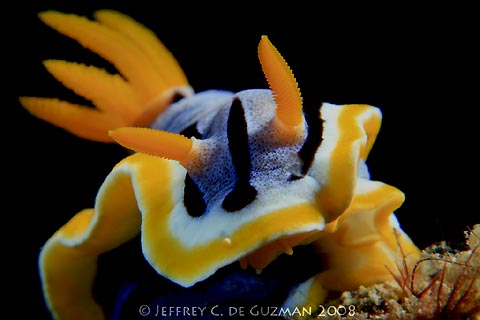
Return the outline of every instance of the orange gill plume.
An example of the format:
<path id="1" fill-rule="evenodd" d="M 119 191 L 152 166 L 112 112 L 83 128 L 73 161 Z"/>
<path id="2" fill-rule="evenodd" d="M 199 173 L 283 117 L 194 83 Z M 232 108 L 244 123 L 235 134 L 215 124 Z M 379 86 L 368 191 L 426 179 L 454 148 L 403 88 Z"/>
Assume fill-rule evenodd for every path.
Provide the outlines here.
<path id="1" fill-rule="evenodd" d="M 39 13 L 39 18 L 47 25 L 59 32 L 75 40 L 113 65 L 119 73 L 112 74 L 101 68 L 80 63 L 52 59 L 43 61 L 47 71 L 67 88 L 90 101 L 95 108 L 84 105 L 75 104 L 55 98 L 33 97 L 20 97 L 20 103 L 31 113 L 37 117 L 64 129 L 82 138 L 103 142 L 112 142 L 107 131 L 124 126 L 149 126 L 155 119 L 172 101 L 176 95 L 187 96 L 194 94 L 182 70 L 173 56 L 163 45 L 153 32 L 126 15 L 110 10 L 99 10 L 94 13 L 95 20 L 73 14 L 67 14 L 51 10 Z"/>

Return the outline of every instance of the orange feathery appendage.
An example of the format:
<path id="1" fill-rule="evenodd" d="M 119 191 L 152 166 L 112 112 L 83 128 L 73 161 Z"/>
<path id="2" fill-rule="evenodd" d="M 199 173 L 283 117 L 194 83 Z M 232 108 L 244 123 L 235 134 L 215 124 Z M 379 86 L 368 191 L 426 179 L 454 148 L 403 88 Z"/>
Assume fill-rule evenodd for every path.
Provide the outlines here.
<path id="1" fill-rule="evenodd" d="M 31 97 L 21 97 L 20 102 L 32 115 L 49 122 L 82 138 L 102 142 L 113 142 L 107 132 L 120 127 L 133 126 L 149 126 L 167 107 L 171 102 L 171 98 L 175 92 L 182 92 L 186 96 L 193 92 L 181 68 L 173 56 L 152 31 L 124 14 L 110 10 L 100 10 L 94 13 L 96 20 L 91 20 L 86 17 L 49 10 L 40 13 L 39 18 L 46 24 L 61 33 L 75 40 L 113 65 L 118 73 L 110 73 L 102 68 L 75 62 L 51 59 L 44 61 L 44 66 L 58 81 L 78 95 L 91 102 L 91 106 L 75 104 L 55 98 Z"/>
<path id="2" fill-rule="evenodd" d="M 46 68 L 57 80 L 80 96 L 81 96 L 92 102 L 98 109 L 110 114 L 119 116 L 128 122 L 132 119 L 136 119 L 142 113 L 142 106 L 139 102 L 136 95 L 131 86 L 120 74 L 110 74 L 105 70 L 94 66 L 60 60 L 49 59 L 42 62 Z"/>
<path id="3" fill-rule="evenodd" d="M 155 71 L 159 74 L 169 87 L 179 87 L 188 86 L 188 81 L 180 66 L 172 54 L 163 44 L 152 31 L 128 16 L 112 10 L 103 9 L 95 12 L 94 15 L 97 21 L 120 32 L 137 45 L 155 67 Z"/>
<path id="4" fill-rule="evenodd" d="M 162 92 L 171 88 L 171 85 L 165 81 L 165 76 L 170 76 L 162 74 L 155 65 L 151 56 L 147 55 L 145 49 L 129 36 L 124 35 L 122 29 L 114 29 L 99 22 L 90 20 L 85 17 L 72 14 L 65 14 L 54 11 L 46 11 L 39 14 L 40 19 L 46 24 L 63 34 L 68 36 L 77 41 L 85 47 L 96 53 L 113 64 L 116 68 L 128 81 L 137 94 L 141 104 L 147 103 L 158 96 Z M 161 59 L 161 55 L 154 58 Z"/>
<path id="5" fill-rule="evenodd" d="M 182 135 L 154 129 L 146 128 L 124 127 L 109 131 L 109 136 L 121 145 L 129 149 L 139 152 L 178 161 L 183 165 L 188 162 L 193 144 L 192 140 Z"/>
<path id="6" fill-rule="evenodd" d="M 80 105 L 74 104 L 54 98 L 20 97 L 20 102 L 25 109 L 39 118 L 49 122 L 54 125 L 64 128 L 70 132 L 82 138 L 102 142 L 110 142 L 111 140 L 107 133 L 109 129 L 113 128 L 122 127 L 127 125 L 123 119 L 117 116 L 95 109 Z"/>

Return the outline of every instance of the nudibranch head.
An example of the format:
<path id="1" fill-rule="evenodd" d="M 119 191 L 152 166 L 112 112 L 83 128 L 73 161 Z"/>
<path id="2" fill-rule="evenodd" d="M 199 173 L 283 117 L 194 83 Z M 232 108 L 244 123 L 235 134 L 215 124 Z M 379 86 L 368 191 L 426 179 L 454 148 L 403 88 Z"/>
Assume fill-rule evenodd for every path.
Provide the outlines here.
<path id="1" fill-rule="evenodd" d="M 261 89 L 247 90 L 235 94 L 222 91 L 206 91 L 181 100 L 171 105 L 153 124 L 153 129 L 128 127 L 111 131 L 110 136 L 120 144 L 135 151 L 176 161 L 187 171 L 180 187 L 184 195 L 178 199 L 179 205 L 173 224 L 182 226 L 179 231 L 191 224 L 193 229 L 177 236 L 192 247 L 213 238 L 224 239 L 232 254 L 223 254 L 224 258 L 231 256 L 221 264 L 241 259 L 242 266 L 248 264 L 258 270 L 263 268 L 281 252 L 292 253 L 292 247 L 300 243 L 312 233 L 323 229 L 325 220 L 315 204 L 315 192 L 319 187 L 318 181 L 305 173 L 305 165 L 300 153 L 306 139 L 300 92 L 290 69 L 265 36 L 261 38 L 259 54 L 262 64 L 269 65 L 273 59 L 274 65 L 265 68 L 267 79 L 273 79 L 272 90 Z M 234 241 L 237 232 L 260 233 L 262 238 L 247 247 Z M 263 219 L 276 221 L 264 225 Z M 294 122 L 290 121 L 291 115 L 299 118 Z M 258 224 L 256 228 L 245 227 Z"/>
<path id="2" fill-rule="evenodd" d="M 324 229 L 324 219 L 315 202 L 315 192 L 319 187 L 318 182 L 310 176 L 302 174 L 302 161 L 298 154 L 304 141 L 279 146 L 272 120 L 275 116 L 276 106 L 270 90 L 259 89 L 243 91 L 236 94 L 224 92 L 204 92 L 173 104 L 155 123 L 155 129 L 137 128 L 122 128 L 111 131 L 111 137 L 122 145 L 139 152 L 165 159 L 175 160 L 184 170 L 182 181 L 175 187 L 179 196 L 176 200 L 176 212 L 171 217 L 172 230 L 185 246 L 194 247 L 216 239 L 225 240 L 225 251 L 221 265 L 240 259 L 260 270 L 283 251 L 291 254 L 292 248 L 313 232 Z M 224 101 L 213 110 L 207 107 L 211 119 L 188 125 L 189 130 L 177 130 L 167 124 L 177 124 L 183 121 L 172 121 L 183 114 L 183 109 L 203 108 L 202 100 L 220 100 Z M 246 241 L 245 237 L 256 238 L 255 242 Z M 156 129 L 163 128 L 169 131 Z"/>

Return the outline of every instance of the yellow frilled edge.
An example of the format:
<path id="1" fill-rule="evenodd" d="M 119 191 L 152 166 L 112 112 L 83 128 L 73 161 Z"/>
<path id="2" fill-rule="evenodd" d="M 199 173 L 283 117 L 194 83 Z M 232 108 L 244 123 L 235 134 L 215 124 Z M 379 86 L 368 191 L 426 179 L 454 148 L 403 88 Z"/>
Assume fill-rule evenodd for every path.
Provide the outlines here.
<path id="1" fill-rule="evenodd" d="M 324 121 L 323 140 L 316 154 L 310 174 L 323 184 L 316 194 L 316 202 L 327 221 L 333 221 L 348 208 L 354 195 L 359 173 L 369 175 L 365 163 L 380 129 L 382 117 L 379 109 L 369 105 L 356 104 L 346 105 L 336 105 L 324 103 L 321 108 L 321 116 Z"/>
<path id="2" fill-rule="evenodd" d="M 176 237 L 169 225 L 170 218 L 176 213 L 175 206 L 182 205 L 183 187 L 186 171 L 176 162 L 142 154 L 135 154 L 125 159 L 115 167 L 105 181 L 98 193 L 94 209 L 83 210 L 76 215 L 49 239 L 43 248 L 40 257 L 40 270 L 46 302 L 57 319 L 103 319 L 103 313 L 93 299 L 91 291 L 96 271 L 96 260 L 99 255 L 120 245 L 141 233 L 143 253 L 151 265 L 161 274 L 183 285 L 188 286 L 211 275 L 221 266 L 239 259 L 246 252 L 250 252 L 270 239 L 275 239 L 280 235 L 297 234 L 304 231 L 305 226 L 317 225 L 319 221 L 319 213 L 313 205 L 303 204 L 270 213 L 240 226 L 228 239 L 214 239 L 201 245 L 196 244 L 188 245 Z M 202 224 L 192 219 L 191 223 Z"/>
<path id="3" fill-rule="evenodd" d="M 396 188 L 381 182 L 364 179 L 359 179 L 352 202 L 347 210 L 336 220 L 326 225 L 325 229 L 317 234 L 312 244 L 324 260 L 326 266 L 325 270 L 298 286 L 284 303 L 285 307 L 293 308 L 298 306 L 311 307 L 313 311 L 326 299 L 329 292 L 335 291 L 339 292 L 356 289 L 361 285 L 366 286 L 376 283 L 382 283 L 393 279 L 392 275 L 398 276 L 400 272 L 399 267 L 410 265 L 419 259 L 420 251 L 408 236 L 402 231 L 394 214 L 394 210 L 401 206 L 404 200 L 404 194 Z"/>

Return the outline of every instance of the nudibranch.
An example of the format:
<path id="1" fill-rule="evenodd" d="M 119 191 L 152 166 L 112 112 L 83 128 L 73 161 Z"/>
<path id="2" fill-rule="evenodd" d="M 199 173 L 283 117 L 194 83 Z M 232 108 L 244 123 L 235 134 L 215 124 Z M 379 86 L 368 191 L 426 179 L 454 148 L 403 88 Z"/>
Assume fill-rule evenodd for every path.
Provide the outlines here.
<path id="1" fill-rule="evenodd" d="M 114 167 L 98 191 L 94 207 L 77 213 L 47 241 L 40 254 L 39 265 L 45 300 L 54 317 L 60 319 L 104 319 L 103 311 L 92 296 L 97 260 L 100 255 L 140 235 L 144 257 L 159 274 L 186 288 L 206 279 L 222 267 L 237 261 L 245 268 L 250 267 L 260 271 L 283 253 L 292 255 L 294 246 L 311 244 L 327 254 L 328 268 L 309 282 L 328 290 L 340 290 L 368 282 L 385 280 L 386 264 L 392 268 L 397 244 L 394 230 L 398 230 L 406 253 L 415 254 L 418 250 L 397 223 L 392 211 L 403 202 L 403 194 L 397 189 L 369 179 L 366 160 L 380 127 L 381 115 L 379 108 L 367 105 L 337 105 L 325 103 L 306 117 L 299 88 L 290 68 L 266 36 L 262 36 L 258 48 L 258 57 L 270 89 L 253 89 L 235 93 L 218 89 L 195 93 L 177 61 L 150 30 L 124 14 L 110 10 L 95 11 L 94 19 L 52 11 L 42 12 L 39 16 L 44 23 L 81 44 L 113 64 L 119 74 L 112 74 L 94 66 L 60 60 L 47 60 L 43 64 L 58 81 L 92 103 L 95 108 L 75 104 L 55 98 L 21 97 L 20 102 L 33 115 L 86 139 L 103 142 L 116 142 L 134 152 Z"/>

